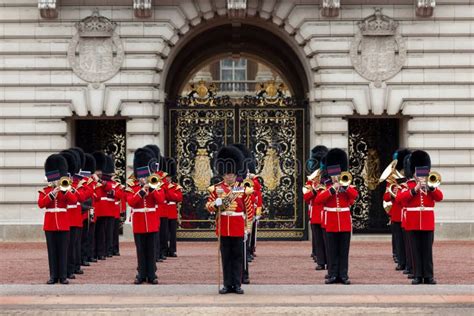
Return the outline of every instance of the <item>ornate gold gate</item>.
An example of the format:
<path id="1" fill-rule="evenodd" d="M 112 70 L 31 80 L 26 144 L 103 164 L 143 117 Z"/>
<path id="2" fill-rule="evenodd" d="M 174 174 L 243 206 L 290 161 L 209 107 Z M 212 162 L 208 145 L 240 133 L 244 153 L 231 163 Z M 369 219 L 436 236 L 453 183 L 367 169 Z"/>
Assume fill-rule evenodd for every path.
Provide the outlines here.
<path id="1" fill-rule="evenodd" d="M 255 153 L 257 164 L 257 173 L 263 180 L 264 215 L 260 221 L 259 236 L 268 239 L 306 239 L 306 218 L 301 191 L 304 178 L 303 162 L 306 155 L 305 102 L 298 102 L 294 99 L 277 96 L 268 99 L 262 94 L 255 96 L 248 96 L 239 100 L 232 100 L 226 96 L 201 99 L 192 95 L 167 102 L 168 110 L 168 154 L 176 159 L 178 167 L 177 180 L 184 189 L 184 200 L 180 208 L 181 219 L 177 236 L 182 239 L 208 239 L 215 238 L 214 229 L 214 219 L 205 209 L 209 185 L 221 180 L 212 172 L 212 163 L 214 155 L 221 146 L 239 142 L 245 144 Z"/>

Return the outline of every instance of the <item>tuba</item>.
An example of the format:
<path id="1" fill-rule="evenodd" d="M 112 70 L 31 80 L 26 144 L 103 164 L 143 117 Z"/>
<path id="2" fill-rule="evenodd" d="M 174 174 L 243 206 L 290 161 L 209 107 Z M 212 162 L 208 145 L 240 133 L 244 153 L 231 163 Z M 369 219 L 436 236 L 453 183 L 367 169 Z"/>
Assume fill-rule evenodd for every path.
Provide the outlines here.
<path id="1" fill-rule="evenodd" d="M 58 182 L 58 185 L 61 191 L 63 191 L 63 192 L 71 190 L 72 181 L 69 177 L 63 176 L 65 177 L 61 177 Z"/>
<path id="2" fill-rule="evenodd" d="M 392 197 L 396 197 L 395 188 L 399 189 L 400 187 L 397 182 L 398 179 L 403 178 L 403 176 L 397 169 L 396 171 L 397 160 L 393 160 L 385 169 L 380 177 L 379 182 L 380 183 L 386 181 L 390 184 L 388 188 L 388 190 Z"/>

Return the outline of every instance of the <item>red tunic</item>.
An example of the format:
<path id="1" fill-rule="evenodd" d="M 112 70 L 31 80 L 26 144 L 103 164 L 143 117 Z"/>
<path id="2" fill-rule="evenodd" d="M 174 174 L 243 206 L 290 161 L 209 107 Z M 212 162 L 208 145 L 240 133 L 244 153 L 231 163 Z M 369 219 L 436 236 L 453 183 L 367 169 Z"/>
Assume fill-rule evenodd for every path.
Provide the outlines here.
<path id="1" fill-rule="evenodd" d="M 316 196 L 325 190 L 323 186 L 319 186 L 315 192 L 313 186 L 313 181 L 307 181 L 303 189 L 303 197 L 306 203 L 309 204 L 308 211 L 308 215 L 311 224 L 323 224 L 324 220 L 324 204 L 318 203 L 316 200 Z"/>
<path id="2" fill-rule="evenodd" d="M 260 216 L 262 211 L 263 203 L 262 187 L 259 181 L 258 182 L 258 177 L 255 177 L 252 179 L 254 184 L 253 188 L 254 190 L 253 197 L 254 195 L 255 214 L 253 215 Z"/>
<path id="3" fill-rule="evenodd" d="M 118 208 L 115 202 L 120 200 L 122 195 L 122 191 L 118 183 L 114 181 L 104 181 L 101 185 L 97 185 L 95 190 L 95 194 L 94 209 L 95 217 L 115 217 L 115 214 Z"/>
<path id="4" fill-rule="evenodd" d="M 131 208 L 132 223 L 133 233 L 142 233 L 159 232 L 159 222 L 156 213 L 156 205 L 159 203 L 164 203 L 165 199 L 164 190 L 152 190 L 149 194 L 142 197 L 140 193 L 141 187 L 136 179 L 133 184 L 126 189 L 127 198 L 127 202 Z"/>
<path id="5" fill-rule="evenodd" d="M 220 215 L 217 216 L 216 221 L 216 234 L 220 233 L 221 236 L 228 237 L 243 237 L 246 229 L 250 229 L 250 223 L 251 219 L 246 219 L 246 215 L 251 212 L 252 204 L 251 194 L 239 193 L 235 201 L 235 209 L 227 210 L 223 210 Z M 210 194 L 206 206 L 209 212 L 216 213 L 215 200 L 219 197 L 217 193 L 221 190 L 227 195 L 232 189 L 238 186 L 230 186 L 223 182 L 221 182 L 209 188 Z M 220 216 L 220 222 L 218 221 Z"/>
<path id="6" fill-rule="evenodd" d="M 86 197 L 84 201 L 90 198 L 90 199 L 94 200 L 95 190 L 95 185 L 98 183 L 91 178 L 87 177 L 83 177 L 79 185 L 80 186 L 82 185 L 87 191 Z M 87 212 L 83 212 L 81 216 L 83 221 L 89 218 L 89 214 L 88 210 Z"/>
<path id="7" fill-rule="evenodd" d="M 435 227 L 435 221 L 434 210 L 435 202 L 440 202 L 443 198 L 443 194 L 440 189 L 436 188 L 432 191 L 428 190 L 426 194 L 420 190 L 417 192 L 413 192 L 416 185 L 416 180 L 409 180 L 407 183 L 407 187 L 397 194 L 396 200 L 405 207 L 405 214 L 406 218 L 405 229 L 410 231 L 414 230 L 419 231 L 434 231 Z"/>
<path id="8" fill-rule="evenodd" d="M 175 183 L 169 183 L 168 186 L 168 190 L 165 191 L 166 198 L 167 202 L 166 208 L 167 212 L 167 217 L 170 219 L 177 219 L 178 217 L 178 212 L 177 203 L 182 202 L 183 198 L 181 187 Z"/>
<path id="9" fill-rule="evenodd" d="M 315 203 L 324 205 L 325 215 L 325 227 L 327 232 L 348 232 L 352 231 L 352 220 L 350 210 L 350 208 L 354 203 L 358 195 L 357 191 L 354 186 L 349 186 L 345 192 L 337 192 L 332 188 L 332 184 L 327 184 L 326 189 L 319 192 L 315 198 Z"/>
<path id="10" fill-rule="evenodd" d="M 69 191 L 64 192 L 62 191 L 58 191 L 56 198 L 52 198 L 51 193 L 54 189 L 53 187 L 49 186 L 39 191 L 38 205 L 41 209 L 45 209 L 44 223 L 43 228 L 44 231 L 69 231 L 70 227 L 69 218 L 67 212 L 67 205 L 73 205 L 77 203 L 77 196 Z"/>
<path id="11" fill-rule="evenodd" d="M 390 185 L 391 184 L 387 183 L 386 192 L 385 192 L 383 197 L 384 201 L 393 203 L 388 214 L 389 214 L 390 217 L 392 222 L 402 222 L 402 215 L 403 205 L 392 196 L 388 190 L 388 189 Z M 399 185 L 403 188 L 397 190 L 397 193 L 403 189 L 407 185 L 404 183 Z"/>

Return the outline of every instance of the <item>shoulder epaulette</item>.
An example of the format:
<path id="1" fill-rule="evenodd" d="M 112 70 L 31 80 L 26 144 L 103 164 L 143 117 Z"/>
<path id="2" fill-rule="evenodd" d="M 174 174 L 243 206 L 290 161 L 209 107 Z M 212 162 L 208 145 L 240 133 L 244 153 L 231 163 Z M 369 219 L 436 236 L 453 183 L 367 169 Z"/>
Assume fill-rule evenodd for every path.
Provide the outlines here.
<path id="1" fill-rule="evenodd" d="M 124 190 L 127 192 L 134 193 L 133 189 L 132 189 L 129 187 L 128 187 Z"/>
<path id="2" fill-rule="evenodd" d="M 47 193 L 43 190 L 45 189 L 41 189 L 37 191 L 40 193 L 45 194 Z"/>
<path id="3" fill-rule="evenodd" d="M 87 184 L 87 185 L 91 184 L 94 180 L 92 177 L 88 179 Z"/>
<path id="4" fill-rule="evenodd" d="M 213 193 L 215 190 L 215 185 L 212 185 L 208 187 L 208 189 L 209 193 Z"/>
<path id="5" fill-rule="evenodd" d="M 175 184 L 171 183 L 169 183 L 168 186 L 169 189 L 175 187 Z"/>
<path id="6" fill-rule="evenodd" d="M 130 179 L 126 181 L 126 184 L 131 187 L 132 186 L 136 185 L 135 184 L 135 183 L 134 179 Z"/>

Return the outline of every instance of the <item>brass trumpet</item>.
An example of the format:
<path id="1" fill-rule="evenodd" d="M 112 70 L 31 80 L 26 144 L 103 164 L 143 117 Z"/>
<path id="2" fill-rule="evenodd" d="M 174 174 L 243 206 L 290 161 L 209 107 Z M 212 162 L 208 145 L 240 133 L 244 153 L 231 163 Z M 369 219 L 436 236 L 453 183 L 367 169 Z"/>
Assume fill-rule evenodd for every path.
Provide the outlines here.
<path id="1" fill-rule="evenodd" d="M 434 172 L 430 172 L 427 179 L 427 186 L 433 188 L 434 188 L 438 187 L 441 183 L 441 176 L 438 172 L 432 171 Z"/>
<path id="2" fill-rule="evenodd" d="M 147 179 L 147 183 L 151 188 L 155 189 L 159 188 L 162 184 L 161 179 L 156 175 L 150 175 Z"/>
<path id="3" fill-rule="evenodd" d="M 61 177 L 58 182 L 58 185 L 61 191 L 66 192 L 64 191 L 69 191 L 72 187 L 71 188 L 72 182 L 72 180 L 68 177 Z"/>
<path id="4" fill-rule="evenodd" d="M 349 186 L 351 183 L 353 178 L 351 173 L 347 171 L 342 171 L 338 178 L 338 181 L 341 186 Z"/>
<path id="5" fill-rule="evenodd" d="M 243 180 L 242 184 L 244 187 L 248 187 L 253 188 L 254 186 L 254 182 L 249 178 L 247 178 Z"/>

